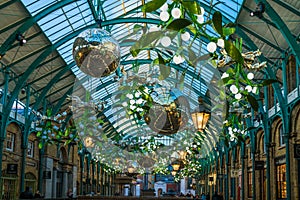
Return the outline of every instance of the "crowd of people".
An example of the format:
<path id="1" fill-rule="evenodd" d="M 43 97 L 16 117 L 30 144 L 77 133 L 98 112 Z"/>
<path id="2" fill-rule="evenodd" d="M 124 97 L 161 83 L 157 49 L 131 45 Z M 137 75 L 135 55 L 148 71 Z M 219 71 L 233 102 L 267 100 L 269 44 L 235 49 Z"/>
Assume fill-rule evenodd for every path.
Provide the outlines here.
<path id="1" fill-rule="evenodd" d="M 204 200 L 223 200 L 223 198 L 222 194 L 218 194 L 216 191 L 212 196 L 212 198 L 210 198 L 210 194 L 208 192 L 207 194 L 203 193 L 201 195 L 199 199 Z"/>
<path id="2" fill-rule="evenodd" d="M 32 189 L 28 187 L 26 187 L 25 191 L 23 191 L 20 195 L 20 199 L 41 199 L 45 197 L 38 191 L 40 190 L 37 190 L 35 194 L 32 193 Z M 67 197 L 71 199 L 73 198 L 73 193 L 72 189 L 69 189 L 67 193 Z"/>
<path id="3" fill-rule="evenodd" d="M 201 195 L 195 194 L 197 195 L 194 195 L 189 192 L 188 193 L 184 195 L 183 193 L 179 193 L 181 194 L 177 196 L 182 197 L 190 197 L 191 199 L 198 200 L 223 200 L 223 197 L 221 193 L 219 195 L 216 191 L 211 197 L 209 193 L 202 193 Z"/>
<path id="4" fill-rule="evenodd" d="M 20 199 L 39 199 L 43 198 L 43 197 L 39 191 L 38 189 L 35 194 L 32 193 L 32 189 L 28 187 L 26 187 L 25 191 L 23 191 L 20 195 Z"/>

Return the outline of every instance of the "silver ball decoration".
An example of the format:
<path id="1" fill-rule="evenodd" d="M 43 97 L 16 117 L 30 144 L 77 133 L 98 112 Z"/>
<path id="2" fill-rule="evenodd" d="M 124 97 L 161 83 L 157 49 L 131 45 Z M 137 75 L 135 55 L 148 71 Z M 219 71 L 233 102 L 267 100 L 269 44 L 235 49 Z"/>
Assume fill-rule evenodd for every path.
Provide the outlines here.
<path id="1" fill-rule="evenodd" d="M 94 28 L 92 29 L 88 29 L 79 34 L 75 40 L 73 46 L 73 56 L 76 63 L 80 70 L 86 74 L 96 78 L 108 76 L 116 70 L 120 62 L 121 55 L 120 54 L 120 47 L 117 41 L 106 31 L 99 28 Z"/>

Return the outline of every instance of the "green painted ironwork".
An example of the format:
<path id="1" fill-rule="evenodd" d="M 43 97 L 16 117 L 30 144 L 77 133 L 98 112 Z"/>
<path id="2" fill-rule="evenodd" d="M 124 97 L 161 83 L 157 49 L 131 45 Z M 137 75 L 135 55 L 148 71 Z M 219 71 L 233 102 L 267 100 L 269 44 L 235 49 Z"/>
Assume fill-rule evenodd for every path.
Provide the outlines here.
<path id="1" fill-rule="evenodd" d="M 24 128 L 22 131 L 21 149 L 22 157 L 21 170 L 20 187 L 20 192 L 26 191 L 24 190 L 25 182 L 25 172 L 26 162 L 28 143 L 28 137 L 30 133 L 28 129 Z M 26 100 L 25 112 L 24 114 L 26 120 L 28 118 L 29 106 L 28 107 L 30 100 L 30 88 L 29 84 L 26 88 Z M 31 123 L 30 124 L 31 126 Z"/>
<path id="2" fill-rule="evenodd" d="M 14 23 L 9 25 L 10 26 L 7 26 L 4 28 L 0 30 L 0 34 L 6 33 L 5 32 L 15 28 L 16 27 L 20 26 L 22 24 L 28 20 L 30 19 L 30 17 L 26 17 Z"/>
<path id="3" fill-rule="evenodd" d="M 87 0 L 88 3 L 93 16 L 95 21 L 99 19 L 98 16 L 99 18 L 99 14 L 96 10 L 94 5 L 93 4 L 92 0 Z"/>
<path id="4" fill-rule="evenodd" d="M 5 3 L 1 5 L 0 4 L 0 9 L 2 9 L 6 7 L 11 5 L 12 4 L 16 2 L 19 2 L 21 0 L 11 0 L 9 1 L 8 1 Z"/>
<path id="5" fill-rule="evenodd" d="M 256 38 L 257 38 L 271 47 L 276 50 L 280 52 L 281 52 L 284 50 L 282 49 L 273 43 L 267 40 L 262 36 L 259 35 L 253 31 L 244 26 L 239 24 L 238 26 L 243 30 L 254 36 Z"/>
<path id="6" fill-rule="evenodd" d="M 91 163 L 92 165 L 92 175 L 91 186 L 92 184 L 91 188 L 91 192 L 94 192 L 95 194 L 95 168 L 96 168 L 95 164 L 96 164 L 95 160 L 92 159 Z"/>
<path id="7" fill-rule="evenodd" d="M 298 10 L 295 8 L 289 5 L 283 1 L 279 0 L 273 0 L 273 2 L 274 2 L 290 11 L 291 12 L 298 16 L 300 16 L 300 14 L 299 10 Z"/>
<path id="8" fill-rule="evenodd" d="M 225 153 L 226 166 L 226 170 L 225 185 L 225 199 L 229 199 L 229 178 L 228 178 L 230 173 L 229 169 L 230 165 L 229 156 L 229 148 L 228 150 L 226 146 L 225 150 L 226 148 Z"/>
<path id="9" fill-rule="evenodd" d="M 264 139 L 265 144 L 264 144 L 266 147 L 266 177 L 267 181 L 266 185 L 267 195 L 267 200 L 271 200 L 271 177 L 270 170 L 271 172 L 270 159 L 270 128 L 268 118 L 269 120 L 268 113 L 269 112 L 266 112 L 261 104 L 263 103 L 260 103 L 260 112 L 263 113 L 263 119 Z M 264 87 L 264 105 L 267 110 L 268 107 L 268 88 L 266 87 Z"/>
<path id="10" fill-rule="evenodd" d="M 6 53 L 6 52 L 14 42 L 15 41 L 15 37 L 17 33 L 23 33 L 31 27 L 39 20 L 51 13 L 60 8 L 74 2 L 74 0 L 66 0 L 62 1 L 58 1 L 58 3 L 51 5 L 53 6 L 48 7 L 44 10 L 43 10 L 33 17 L 27 20 L 24 24 L 11 34 L 5 42 L 1 45 L 0 50 L 0 54 L 3 55 Z"/>
<path id="11" fill-rule="evenodd" d="M 298 44 L 297 45 L 296 37 L 292 35 L 292 34 L 284 22 L 278 14 L 266 0 L 255 0 L 257 4 L 258 3 L 260 2 L 264 3 L 265 7 L 265 11 L 269 16 L 280 32 L 281 32 L 292 51 L 295 55 L 295 56 L 297 63 L 300 63 L 300 48 Z"/>
<path id="12" fill-rule="evenodd" d="M 83 195 L 83 178 L 84 174 L 83 176 L 84 170 L 84 161 L 85 153 L 85 149 L 83 148 L 84 149 L 80 150 L 78 154 L 79 154 L 80 160 L 80 184 L 79 182 L 80 186 L 78 187 L 80 187 L 79 194 L 82 195 Z"/>
<path id="13" fill-rule="evenodd" d="M 3 90 L 1 102 L 4 107 L 7 103 L 8 91 L 9 73 L 10 72 L 9 68 L 6 68 L 4 74 L 4 80 L 5 84 Z M 3 152 L 5 137 L 6 139 L 6 123 L 1 123 L 0 136 L 0 152 Z M 0 177 L 2 177 L 2 159 L 0 159 Z M 3 119 L 3 111 L 1 114 L 1 122 Z"/>
<path id="14" fill-rule="evenodd" d="M 241 194 L 241 199 L 245 199 L 245 172 L 244 174 L 245 168 L 245 142 L 243 142 L 241 146 L 241 152 L 240 154 L 242 167 L 241 165 L 242 170 L 241 168 L 242 171 L 241 178 L 241 189 L 243 192 Z"/>
<path id="15" fill-rule="evenodd" d="M 88 185 L 89 185 L 91 180 L 90 173 L 90 167 L 91 161 L 92 157 L 91 159 L 91 155 L 92 154 L 88 153 L 86 155 L 86 189 L 85 191 L 89 193 L 91 192 L 89 191 L 88 190 Z"/>
<path id="16" fill-rule="evenodd" d="M 61 106 L 68 96 L 69 95 L 72 93 L 73 89 L 71 86 L 68 91 L 61 97 L 56 105 L 53 109 L 53 113 L 55 114 L 58 113 L 58 112 L 61 107 Z"/>
<path id="17" fill-rule="evenodd" d="M 286 166 L 286 172 L 287 192 L 288 200 L 290 200 L 291 192 L 290 171 L 290 157 L 288 149 L 289 149 L 289 136 L 288 138 L 289 132 L 289 123 L 290 125 L 289 115 L 287 109 L 287 102 L 286 97 L 283 97 L 279 83 L 276 83 L 278 82 L 272 84 L 277 99 L 280 107 L 281 118 L 283 122 L 283 130 L 286 137 L 285 138 L 287 152 L 286 150 L 286 161 L 287 159 Z M 256 51 L 257 47 L 249 38 L 246 34 L 239 29 L 237 27 L 237 32 L 252 49 Z M 265 70 L 269 79 L 277 79 L 275 74 L 272 69 L 268 66 L 265 69 Z M 260 56 L 260 61 L 264 61 L 265 60 L 264 56 Z"/>

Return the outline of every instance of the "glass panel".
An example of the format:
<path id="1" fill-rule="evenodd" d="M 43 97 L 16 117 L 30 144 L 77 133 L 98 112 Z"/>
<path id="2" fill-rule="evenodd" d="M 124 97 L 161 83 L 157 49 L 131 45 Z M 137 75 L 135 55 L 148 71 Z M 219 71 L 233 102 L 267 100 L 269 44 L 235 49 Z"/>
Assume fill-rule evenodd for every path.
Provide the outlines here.
<path id="1" fill-rule="evenodd" d="M 34 143 L 30 141 L 28 143 L 27 156 L 32 157 L 33 157 L 34 153 Z"/>
<path id="2" fill-rule="evenodd" d="M 58 9 L 50 14 L 39 20 L 38 23 L 50 41 L 54 44 L 69 34 L 86 26 L 95 23 L 94 17 L 87 1 L 76 1 Z M 185 64 L 180 67 L 186 69 L 193 74 L 201 75 L 201 79 L 205 80 L 202 82 L 188 74 L 185 77 L 185 86 L 182 92 L 192 99 L 190 103 L 191 109 L 196 108 L 198 96 L 206 94 L 208 89 L 207 85 L 209 84 L 214 76 L 214 69 L 207 63 L 199 63 L 196 68 L 190 67 Z M 112 0 L 110 1 L 95 1 L 95 9 L 101 12 L 103 20 L 111 20 L 120 17 L 143 17 L 141 10 L 142 1 L 138 0 Z M 115 74 L 100 79 L 89 81 L 84 79 L 85 74 L 80 71 L 76 65 L 71 69 L 78 79 L 82 81 L 83 85 L 87 90 L 92 91 L 92 97 L 95 99 L 104 99 L 109 95 L 114 94 L 119 86 L 119 83 L 112 83 L 103 88 L 104 84 L 114 79 Z M 111 108 L 104 113 L 109 119 L 110 122 L 114 123 L 113 127 L 118 127 L 118 131 L 123 131 L 131 135 L 137 134 L 139 129 L 135 124 L 130 122 L 130 119 L 125 118 L 125 111 L 120 108 Z M 225 18 L 234 22 L 237 15 L 241 7 L 243 0 L 229 0 L 225 2 L 218 3 L 214 8 L 222 12 Z M 123 40 L 127 38 L 137 39 L 140 36 L 131 35 L 134 23 L 112 25 L 107 28 L 117 40 Z M 61 2 L 56 0 L 21 0 L 33 16 L 52 5 Z M 73 38 L 59 46 L 57 50 L 67 64 L 74 62 L 72 54 L 72 50 Z M 207 53 L 205 41 L 197 39 L 192 47 L 195 52 L 203 54 Z M 130 44 L 124 44 L 121 48 L 122 60 L 132 60 L 137 59 L 132 57 L 129 53 Z M 144 51 L 139 54 L 139 59 L 152 59 L 157 57 L 155 52 L 148 53 L 148 51 Z M 158 19 L 159 13 L 146 13 L 146 18 Z M 208 10 L 211 4 L 211 0 L 202 0 L 202 5 Z M 113 105 L 118 102 L 113 95 L 109 98 L 108 105 Z M 207 30 L 210 34 L 214 34 L 212 27 L 207 26 Z M 140 72 L 149 70 L 146 65 L 140 68 Z M 172 70 L 171 78 L 176 79 L 176 75 L 175 70 Z M 133 65 L 124 66 L 125 70 L 129 70 Z M 120 118 L 124 118 L 121 125 Z M 154 25 L 147 25 L 149 27 Z M 144 1 L 149 2 L 150 0 Z"/>
<path id="3" fill-rule="evenodd" d="M 6 150 L 10 151 L 14 151 L 14 144 L 15 134 L 12 133 L 8 131 L 7 133 L 6 140 Z"/>
<path id="4" fill-rule="evenodd" d="M 276 166 L 277 176 L 277 197 L 281 199 L 282 198 L 287 198 L 286 189 L 286 164 L 284 164 Z"/>

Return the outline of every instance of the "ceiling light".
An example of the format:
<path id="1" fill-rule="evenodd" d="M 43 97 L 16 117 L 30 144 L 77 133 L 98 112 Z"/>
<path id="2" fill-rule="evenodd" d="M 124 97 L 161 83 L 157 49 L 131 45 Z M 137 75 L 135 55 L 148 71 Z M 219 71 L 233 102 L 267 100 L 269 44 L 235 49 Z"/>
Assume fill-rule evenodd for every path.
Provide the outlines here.
<path id="1" fill-rule="evenodd" d="M 25 38 L 21 33 L 17 33 L 16 38 L 17 42 L 18 40 L 21 47 L 22 46 L 27 42 Z"/>
<path id="2" fill-rule="evenodd" d="M 251 17 L 258 16 L 256 17 L 262 18 L 262 15 L 265 11 L 265 5 L 261 2 L 259 3 L 258 3 L 256 8 L 255 11 L 251 11 L 250 14 Z"/>

